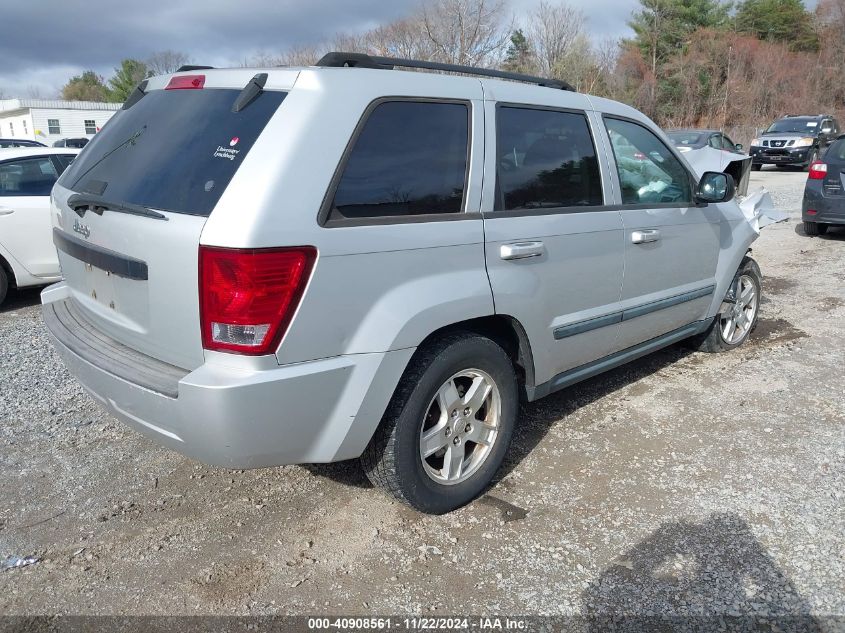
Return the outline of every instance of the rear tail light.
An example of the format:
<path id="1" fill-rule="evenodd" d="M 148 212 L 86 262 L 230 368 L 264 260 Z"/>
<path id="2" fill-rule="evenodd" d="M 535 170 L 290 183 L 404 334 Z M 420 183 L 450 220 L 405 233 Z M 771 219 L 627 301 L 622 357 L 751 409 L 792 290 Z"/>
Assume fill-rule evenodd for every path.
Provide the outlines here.
<path id="1" fill-rule="evenodd" d="M 299 304 L 317 256 L 316 248 L 310 246 L 278 249 L 234 249 L 200 246 L 199 257 L 200 313 L 203 347 L 208 350 L 225 351 L 249 355 L 261 355 L 275 352 L 288 327 Z"/>
<path id="2" fill-rule="evenodd" d="M 815 161 L 810 165 L 809 174 L 809 179 L 823 179 L 826 177 L 828 169 L 828 165 L 820 161 Z"/>
<path id="3" fill-rule="evenodd" d="M 178 75 L 172 77 L 164 90 L 185 89 L 201 89 L 204 87 L 205 75 Z"/>
<path id="4" fill-rule="evenodd" d="M 817 215 L 817 210 L 812 209 L 808 209 L 806 212 L 807 215 Z"/>

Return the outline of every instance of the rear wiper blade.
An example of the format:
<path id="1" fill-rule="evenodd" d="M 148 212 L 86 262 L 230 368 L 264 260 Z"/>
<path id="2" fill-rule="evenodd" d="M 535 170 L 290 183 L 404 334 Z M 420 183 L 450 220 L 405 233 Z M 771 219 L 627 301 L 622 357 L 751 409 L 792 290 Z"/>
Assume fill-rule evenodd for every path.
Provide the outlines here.
<path id="1" fill-rule="evenodd" d="M 82 218 L 87 210 L 91 210 L 100 216 L 106 210 L 156 219 L 169 220 L 166 216 L 145 206 L 126 202 L 115 202 L 107 200 L 100 196 L 82 193 L 71 194 L 66 203 Z"/>

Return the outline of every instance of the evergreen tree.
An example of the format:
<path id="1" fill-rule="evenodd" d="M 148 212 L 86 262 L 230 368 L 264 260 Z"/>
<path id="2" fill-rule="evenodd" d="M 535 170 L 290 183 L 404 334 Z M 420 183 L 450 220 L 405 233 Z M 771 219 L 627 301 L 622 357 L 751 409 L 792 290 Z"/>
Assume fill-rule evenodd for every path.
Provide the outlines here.
<path id="1" fill-rule="evenodd" d="M 123 59 L 119 68 L 115 69 L 115 73 L 113 77 L 109 79 L 108 100 L 112 102 L 124 102 L 138 83 L 147 77 L 148 71 L 146 66 L 143 62 L 132 59 Z"/>
<path id="2" fill-rule="evenodd" d="M 529 42 L 521 29 L 517 29 L 512 34 L 510 38 L 510 43 L 507 50 L 504 65 L 504 69 L 515 72 L 529 72 L 533 70 L 533 54 Z"/>
<path id="3" fill-rule="evenodd" d="M 812 17 L 805 7 L 802 0 L 744 0 L 739 6 L 736 16 L 736 25 L 738 30 L 751 34 L 762 40 L 786 42 L 793 51 L 817 51 L 819 47 L 819 39 L 813 27 Z"/>

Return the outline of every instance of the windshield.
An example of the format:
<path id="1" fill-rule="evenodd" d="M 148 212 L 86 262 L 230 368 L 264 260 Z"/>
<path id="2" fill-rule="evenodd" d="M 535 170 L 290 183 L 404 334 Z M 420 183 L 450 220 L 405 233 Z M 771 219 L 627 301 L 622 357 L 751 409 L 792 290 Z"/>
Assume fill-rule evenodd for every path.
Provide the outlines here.
<path id="1" fill-rule="evenodd" d="M 696 146 L 703 143 L 702 139 L 703 135 L 701 133 L 690 131 L 672 131 L 667 133 L 668 136 L 676 146 Z"/>
<path id="2" fill-rule="evenodd" d="M 791 118 L 778 121 L 774 123 L 766 130 L 765 134 L 774 133 L 814 133 L 818 127 L 818 121 L 815 119 L 801 118 Z"/>
<path id="3" fill-rule="evenodd" d="M 203 89 L 199 90 L 156 90 L 147 94 L 127 110 L 118 111 L 86 147 L 58 181 L 62 186 L 77 192 L 94 194 L 111 203 L 128 203 L 160 210 L 204 216 L 209 215 L 253 144 L 286 95 L 280 91 L 265 91 L 240 112 L 232 112 L 232 106 L 241 91 L 237 89 Z"/>

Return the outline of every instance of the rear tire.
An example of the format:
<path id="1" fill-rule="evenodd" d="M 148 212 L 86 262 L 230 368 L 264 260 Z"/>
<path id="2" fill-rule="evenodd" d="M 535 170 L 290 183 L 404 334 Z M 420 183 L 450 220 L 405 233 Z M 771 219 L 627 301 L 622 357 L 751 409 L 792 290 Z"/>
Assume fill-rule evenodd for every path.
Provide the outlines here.
<path id="1" fill-rule="evenodd" d="M 0 265 L 0 304 L 1 306 L 7 294 L 8 286 L 8 279 L 5 270 Z"/>
<path id="2" fill-rule="evenodd" d="M 458 508 L 473 500 L 487 488 L 501 464 L 510 443 L 517 416 L 519 398 L 516 375 L 511 360 L 500 346 L 487 338 L 468 331 L 447 336 L 417 351 L 401 379 L 378 428 L 361 458 L 362 465 L 371 482 L 411 506 L 425 513 L 441 514 Z"/>
<path id="3" fill-rule="evenodd" d="M 737 299 L 737 303 L 733 304 L 733 309 L 726 314 L 717 315 L 707 332 L 694 340 L 694 345 L 700 351 L 712 353 L 730 351 L 744 344 L 752 331 L 756 328 L 759 314 L 759 307 L 762 294 L 762 276 L 756 261 L 745 256 L 731 284 L 731 292 Z"/>
<path id="4" fill-rule="evenodd" d="M 825 224 L 820 224 L 815 222 L 805 221 L 803 223 L 804 227 L 804 231 L 807 236 L 818 236 L 823 235 L 827 233 L 828 226 Z"/>

